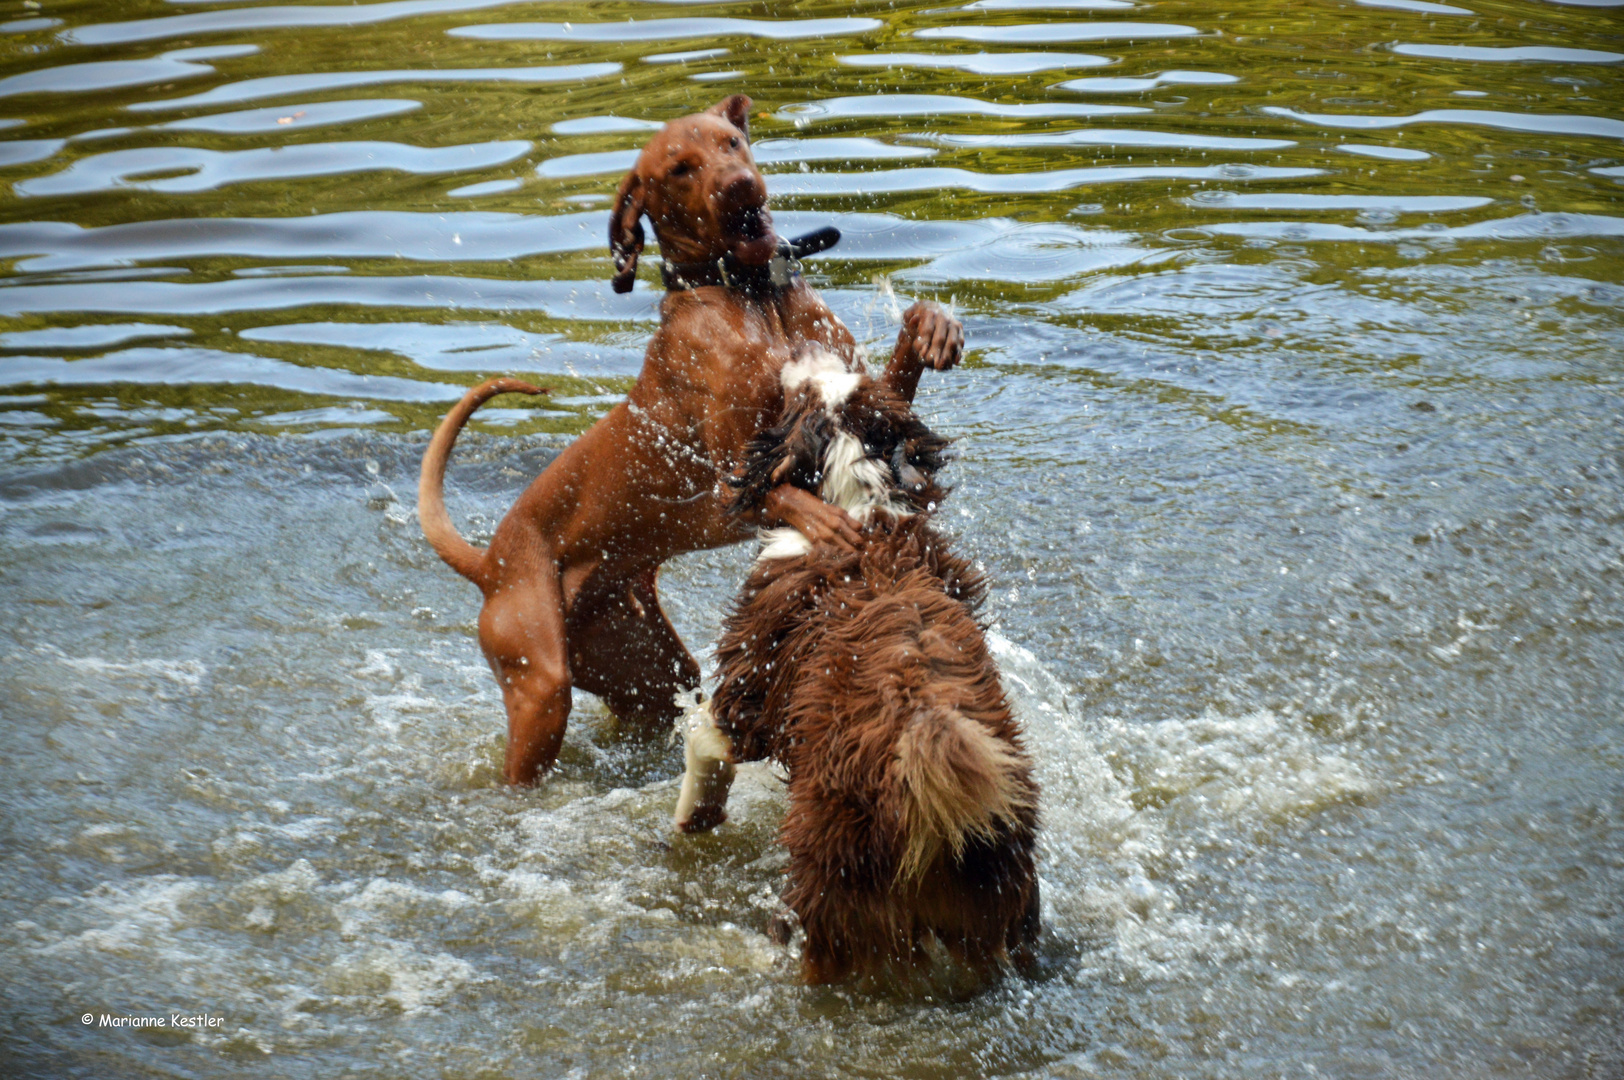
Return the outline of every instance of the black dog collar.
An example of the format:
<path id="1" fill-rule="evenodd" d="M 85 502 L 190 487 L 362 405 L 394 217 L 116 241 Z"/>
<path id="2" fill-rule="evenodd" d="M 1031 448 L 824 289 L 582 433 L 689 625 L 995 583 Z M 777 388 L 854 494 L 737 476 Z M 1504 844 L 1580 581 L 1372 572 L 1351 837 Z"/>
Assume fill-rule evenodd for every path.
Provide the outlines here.
<path id="1" fill-rule="evenodd" d="M 664 284 L 668 290 L 682 290 L 717 285 L 739 290 L 751 296 L 761 296 L 788 288 L 800 273 L 800 258 L 828 249 L 838 243 L 841 234 L 836 227 L 827 226 L 792 240 L 780 240 L 773 256 L 766 264 L 757 266 L 745 264 L 729 253 L 713 261 L 690 263 L 674 263 L 662 260 L 661 271 Z"/>

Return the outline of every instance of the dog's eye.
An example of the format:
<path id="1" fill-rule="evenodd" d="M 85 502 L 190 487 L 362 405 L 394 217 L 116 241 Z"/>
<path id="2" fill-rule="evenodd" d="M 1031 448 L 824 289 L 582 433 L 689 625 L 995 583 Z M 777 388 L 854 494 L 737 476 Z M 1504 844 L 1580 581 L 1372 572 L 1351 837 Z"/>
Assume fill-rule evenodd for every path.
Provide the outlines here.
<path id="1" fill-rule="evenodd" d="M 736 150 L 739 146 L 739 140 L 736 136 L 730 138 L 729 147 Z"/>
<path id="2" fill-rule="evenodd" d="M 670 176 L 681 176 L 687 174 L 690 168 L 688 162 L 681 162 L 670 170 Z"/>

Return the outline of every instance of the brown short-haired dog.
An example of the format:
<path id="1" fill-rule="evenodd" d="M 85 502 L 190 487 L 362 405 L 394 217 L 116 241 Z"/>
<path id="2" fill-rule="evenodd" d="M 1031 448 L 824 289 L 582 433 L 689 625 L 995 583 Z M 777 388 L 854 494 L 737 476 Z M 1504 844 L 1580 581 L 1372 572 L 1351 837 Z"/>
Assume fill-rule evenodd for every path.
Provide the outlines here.
<path id="1" fill-rule="evenodd" d="M 772 758 L 789 774 L 789 808 L 781 834 L 791 857 L 785 900 L 806 930 L 802 975 L 813 984 L 925 964 L 931 939 L 982 978 L 1009 962 L 1028 964 L 1038 931 L 1038 886 L 1033 860 L 1038 790 L 976 613 L 984 591 L 983 578 L 931 527 L 929 515 L 945 494 L 934 482 L 947 444 L 920 422 L 901 398 L 815 349 L 785 369 L 786 417 L 752 443 L 751 454 L 737 479 L 737 510 L 748 510 L 781 482 L 815 491 L 862 522 L 862 542 L 854 552 L 817 544 L 790 528 L 772 533 L 727 619 L 718 649 L 718 689 L 708 705 L 694 707 L 687 718 L 688 768 L 677 813 L 677 826 L 692 832 L 720 823 L 734 762 Z"/>
<path id="2" fill-rule="evenodd" d="M 664 727 L 676 716 L 675 692 L 699 685 L 699 669 L 662 612 L 655 585 L 659 564 L 678 554 L 730 544 L 749 536 L 748 526 L 725 513 L 725 477 L 737 466 L 744 448 L 781 406 L 780 368 L 807 342 L 822 345 L 849 367 L 859 363 L 854 337 L 800 276 L 771 266 L 781 247 L 766 209 L 766 186 L 748 147 L 749 98 L 736 94 L 703 113 L 670 122 L 650 141 L 620 187 L 609 230 L 617 291 L 630 291 L 644 239 L 640 218 L 647 214 L 660 245 L 668 289 L 641 373 L 628 398 L 565 449 L 521 495 L 482 552 L 457 535 L 441 493 L 446 465 L 457 433 L 479 406 L 497 394 L 542 392 L 516 379 L 492 379 L 469 391 L 437 428 L 422 462 L 418 507 L 425 535 L 440 557 L 483 591 L 479 642 L 502 688 L 509 724 L 505 772 L 508 782 L 529 783 L 554 763 L 566 728 L 573 685 L 600 695 L 618 716 Z M 963 353 L 961 325 L 936 305 L 916 304 L 908 312 L 884 378 L 897 393 L 911 399 L 923 367 L 947 370 Z M 757 524 L 785 524 L 823 541 L 854 544 L 858 532 L 849 517 L 796 487 L 782 484 L 764 499 Z"/>

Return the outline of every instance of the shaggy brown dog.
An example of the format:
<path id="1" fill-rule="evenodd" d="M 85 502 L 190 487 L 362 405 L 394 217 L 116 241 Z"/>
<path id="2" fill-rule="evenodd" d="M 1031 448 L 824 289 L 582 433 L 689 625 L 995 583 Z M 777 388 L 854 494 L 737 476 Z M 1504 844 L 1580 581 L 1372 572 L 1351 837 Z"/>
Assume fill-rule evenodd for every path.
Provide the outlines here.
<path id="1" fill-rule="evenodd" d="M 814 490 L 864 523 L 856 552 L 811 543 L 788 528 L 772 534 L 727 620 L 718 650 L 720 685 L 710 704 L 690 711 L 687 774 L 676 820 L 688 832 L 719 823 L 734 762 L 772 758 L 789 774 L 789 808 L 781 836 L 791 855 L 786 901 L 806 931 L 802 973 L 811 984 L 925 964 L 931 939 L 983 978 L 1010 961 L 1027 964 L 1038 932 L 1038 886 L 1033 863 L 1037 786 L 975 612 L 985 592 L 982 576 L 933 530 L 928 516 L 945 494 L 934 482 L 947 444 L 922 424 L 900 397 L 815 352 L 785 369 L 786 418 L 753 442 L 734 507 L 747 512 L 780 482 Z"/>
<path id="2" fill-rule="evenodd" d="M 698 686 L 700 671 L 661 609 L 656 587 L 657 568 L 675 555 L 737 542 L 750 534 L 744 522 L 727 514 L 725 477 L 738 465 L 746 445 L 782 407 L 779 372 L 801 346 L 817 342 L 850 366 L 856 363 L 855 339 L 785 258 L 767 211 L 765 182 L 752 160 L 748 135 L 749 97 L 733 95 L 706 112 L 671 122 L 649 142 L 622 183 L 608 227 L 618 292 L 631 290 L 648 217 L 659 241 L 668 291 L 639 378 L 626 399 L 566 448 L 521 495 L 483 551 L 458 536 L 441 494 L 447 461 L 459 430 L 479 406 L 497 394 L 542 392 L 514 379 L 493 379 L 471 390 L 438 427 L 423 459 L 418 502 L 424 534 L 439 555 L 484 594 L 478 627 L 480 645 L 500 684 L 509 720 L 505 772 L 508 782 L 529 783 L 555 762 L 565 731 L 573 686 L 600 695 L 617 717 L 663 731 L 677 714 L 674 692 Z M 962 355 L 962 327 L 936 305 L 917 304 L 908 310 L 884 379 L 903 398 L 911 398 L 923 368 L 950 369 Z M 856 544 L 858 527 L 843 512 L 786 483 L 767 493 L 756 524 L 787 524 L 823 542 Z"/>

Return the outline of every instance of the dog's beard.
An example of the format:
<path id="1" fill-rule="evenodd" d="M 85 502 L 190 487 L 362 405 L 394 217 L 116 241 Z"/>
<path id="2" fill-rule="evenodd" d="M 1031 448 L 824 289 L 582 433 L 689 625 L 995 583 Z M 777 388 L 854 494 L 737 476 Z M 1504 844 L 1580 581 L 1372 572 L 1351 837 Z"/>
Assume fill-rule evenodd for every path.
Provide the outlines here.
<path id="1" fill-rule="evenodd" d="M 775 254 L 778 241 L 772 227 L 771 216 L 764 206 L 746 208 L 740 211 L 730 231 L 741 238 L 733 246 L 733 254 L 739 261 L 748 265 L 765 265 Z"/>

